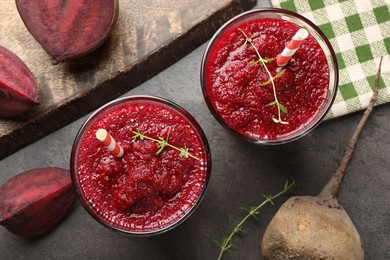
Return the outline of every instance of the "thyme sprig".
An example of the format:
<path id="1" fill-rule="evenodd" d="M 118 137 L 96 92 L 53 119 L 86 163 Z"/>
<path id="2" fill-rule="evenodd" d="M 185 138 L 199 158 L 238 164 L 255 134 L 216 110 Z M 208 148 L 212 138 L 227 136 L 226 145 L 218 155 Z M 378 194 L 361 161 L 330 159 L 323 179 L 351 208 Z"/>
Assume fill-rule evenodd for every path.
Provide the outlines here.
<path id="1" fill-rule="evenodd" d="M 157 146 L 159 148 L 155 155 L 159 155 L 165 148 L 165 147 L 169 147 L 176 150 L 180 152 L 179 156 L 185 156 L 183 157 L 188 158 L 190 157 L 197 160 L 201 159 L 193 155 L 189 152 L 189 148 L 187 148 L 185 144 L 184 147 L 177 147 L 169 143 L 170 130 L 167 134 L 168 135 L 164 138 L 160 137 L 158 139 L 147 136 L 141 133 L 140 129 L 137 129 L 137 131 L 132 131 L 133 135 L 134 134 L 132 138 L 135 140 L 140 139 L 141 141 L 146 139 L 149 140 L 156 142 Z"/>
<path id="2" fill-rule="evenodd" d="M 248 44 L 249 43 L 254 49 L 256 53 L 259 58 L 257 61 L 253 61 L 249 63 L 252 64 L 260 64 L 262 68 L 263 67 L 264 67 L 269 77 L 269 80 L 265 82 L 260 84 L 260 86 L 264 86 L 270 84 L 271 82 L 273 90 L 274 101 L 269 103 L 268 105 L 276 105 L 277 107 L 278 114 L 278 118 L 272 118 L 275 123 L 285 124 L 289 124 L 288 123 L 287 121 L 283 121 L 281 117 L 281 112 L 286 113 L 287 113 L 287 109 L 280 103 L 277 96 L 276 89 L 274 82 L 274 78 L 275 79 L 283 75 L 285 71 L 285 69 L 281 71 L 274 76 L 273 77 L 271 73 L 269 70 L 266 65 L 266 63 L 274 60 L 274 58 L 267 59 L 263 59 L 257 47 L 253 44 L 253 39 L 257 38 L 260 35 L 256 35 L 249 37 L 242 29 L 238 29 L 241 31 L 245 38 L 245 42 L 244 42 L 243 46 Z"/>
<path id="3" fill-rule="evenodd" d="M 261 86 L 265 86 L 269 84 L 274 80 L 279 77 L 283 75 L 286 70 L 287 69 L 283 69 L 274 76 L 269 79 L 269 80 L 264 82 L 258 85 Z"/>
<path id="4" fill-rule="evenodd" d="M 235 224 L 231 233 L 221 241 L 223 242 L 219 244 L 220 248 L 220 252 L 218 258 L 220 260 L 223 254 L 227 251 L 231 251 L 235 248 L 231 239 L 237 234 L 241 234 L 246 232 L 243 229 L 243 224 L 251 217 L 257 220 L 260 212 L 260 209 L 269 203 L 274 205 L 274 200 L 290 191 L 295 185 L 295 181 L 293 179 L 291 182 L 287 180 L 284 185 L 284 189 L 275 195 L 269 195 L 261 194 L 266 199 L 262 203 L 257 206 L 252 207 L 247 211 L 247 215 L 239 222 Z"/>
<path id="5" fill-rule="evenodd" d="M 275 60 L 275 58 L 269 58 L 265 59 L 257 59 L 259 60 L 249 62 L 249 64 L 254 65 L 259 64 L 257 65 L 263 66 L 263 63 L 260 61 L 263 61 L 265 63 L 271 62 Z"/>

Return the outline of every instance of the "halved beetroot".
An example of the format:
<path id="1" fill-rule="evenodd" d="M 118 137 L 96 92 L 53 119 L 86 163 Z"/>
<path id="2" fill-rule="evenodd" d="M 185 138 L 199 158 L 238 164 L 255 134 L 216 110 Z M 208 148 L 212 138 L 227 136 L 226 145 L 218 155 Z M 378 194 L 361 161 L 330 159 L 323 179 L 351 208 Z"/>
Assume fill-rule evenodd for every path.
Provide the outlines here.
<path id="1" fill-rule="evenodd" d="M 39 235 L 45 233 L 61 220 L 76 198 L 76 193 L 72 184 L 69 171 L 64 169 L 52 167 L 40 168 L 31 170 L 18 174 L 10 179 L 0 187 L 0 225 L 4 226 L 10 231 L 15 234 L 29 237 Z"/>
<path id="2" fill-rule="evenodd" d="M 25 0 L 16 0 L 16 5 L 19 13 L 25 25 L 32 35 L 53 59 L 53 63 L 57 63 L 64 60 L 82 56 L 94 50 L 98 47 L 106 40 L 117 20 L 119 4 L 117 0 L 69 0 L 65 1 L 61 0 L 41 0 L 37 1 Z"/>
<path id="3" fill-rule="evenodd" d="M 9 50 L 1 46 L 0 47 L 0 116 L 7 117 L 17 116 L 26 112 L 35 104 L 37 104 L 37 94 L 36 85 L 33 74 L 31 72 L 24 62 L 15 54 Z"/>

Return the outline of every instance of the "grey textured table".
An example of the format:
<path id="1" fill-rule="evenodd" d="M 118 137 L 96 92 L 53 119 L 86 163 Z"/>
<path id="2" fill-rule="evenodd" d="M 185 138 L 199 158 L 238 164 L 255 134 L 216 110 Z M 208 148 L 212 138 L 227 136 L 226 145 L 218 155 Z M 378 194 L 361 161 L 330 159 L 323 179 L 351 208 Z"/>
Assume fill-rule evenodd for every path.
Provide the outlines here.
<path id="1" fill-rule="evenodd" d="M 295 142 L 279 146 L 259 146 L 238 140 L 219 125 L 211 115 L 203 101 L 199 79 L 199 71 L 202 54 L 205 48 L 204 44 L 172 66 L 125 95 L 146 94 L 164 97 L 177 103 L 189 111 L 198 121 L 205 131 L 211 147 L 213 162 L 212 174 L 206 195 L 201 205 L 190 218 L 174 230 L 158 236 L 143 238 L 126 237 L 105 228 L 90 217 L 77 201 L 64 221 L 51 232 L 38 239 L 26 239 L 11 234 L 4 228 L 0 227 L 0 259 L 216 259 L 219 249 L 213 241 L 222 239 L 222 234 L 229 232 L 232 223 L 245 215 L 239 208 L 258 204 L 263 200 L 261 194 L 275 194 L 281 189 L 286 179 L 293 176 L 299 185 L 294 191 L 294 195 L 316 195 L 337 167 L 346 142 L 350 137 L 362 113 L 357 113 L 323 122 L 315 131 Z M 339 199 L 355 224 L 362 238 L 367 259 L 390 259 L 390 186 L 389 165 L 390 157 L 388 148 L 390 144 L 390 105 L 383 105 L 376 108 L 363 131 L 341 187 Z M 0 184 L 20 172 L 34 168 L 52 166 L 68 168 L 71 146 L 78 130 L 87 117 L 78 120 L 0 161 Z M 224 259 L 261 259 L 260 244 L 266 227 L 278 208 L 288 197 L 284 197 L 276 201 L 275 206 L 268 206 L 261 210 L 259 221 L 249 220 L 244 227 L 247 232 L 244 236 L 235 238 L 236 252 L 226 254 Z M 256 6 L 268 6 L 267 1 Z"/>

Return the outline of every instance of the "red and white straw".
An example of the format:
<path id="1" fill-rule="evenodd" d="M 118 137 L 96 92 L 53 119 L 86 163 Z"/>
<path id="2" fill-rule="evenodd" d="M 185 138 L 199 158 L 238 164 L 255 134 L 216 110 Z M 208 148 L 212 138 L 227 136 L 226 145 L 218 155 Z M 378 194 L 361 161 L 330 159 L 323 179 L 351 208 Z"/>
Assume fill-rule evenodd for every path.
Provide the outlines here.
<path id="1" fill-rule="evenodd" d="M 122 157 L 124 153 L 123 149 L 114 139 L 105 129 L 98 129 L 97 133 L 96 131 L 96 136 L 99 141 L 115 156 L 118 157 Z"/>
<path id="2" fill-rule="evenodd" d="M 301 27 L 293 37 L 292 39 L 285 48 L 280 55 L 277 56 L 276 62 L 278 66 L 285 66 L 290 60 L 302 43 L 308 36 L 309 34 L 307 30 Z"/>

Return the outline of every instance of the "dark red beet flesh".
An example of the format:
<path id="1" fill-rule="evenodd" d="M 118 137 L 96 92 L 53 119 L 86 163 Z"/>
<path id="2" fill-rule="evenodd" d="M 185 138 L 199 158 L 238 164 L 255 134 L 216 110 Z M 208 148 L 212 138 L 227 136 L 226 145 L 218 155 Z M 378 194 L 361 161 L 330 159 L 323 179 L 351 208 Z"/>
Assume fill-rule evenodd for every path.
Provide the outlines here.
<path id="1" fill-rule="evenodd" d="M 92 51 L 101 45 L 108 36 L 112 28 L 116 21 L 118 10 L 118 4 L 117 0 L 95 0 L 91 1 L 81 0 L 70 0 L 66 1 L 60 0 L 44 0 L 38 1 L 20 0 L 16 0 L 16 5 L 19 13 L 25 25 L 32 35 L 53 59 L 54 63 L 86 54 Z"/>
<path id="2" fill-rule="evenodd" d="M 4 226 L 12 233 L 27 237 L 39 235 L 45 233 L 61 220 L 76 198 L 75 191 L 72 184 L 69 171 L 61 168 L 38 168 L 18 174 L 10 179 L 0 187 L 0 224 Z"/>
<path id="3" fill-rule="evenodd" d="M 9 50 L 1 46 L 0 47 L 0 116 L 5 117 L 11 117 L 20 115 L 26 112 L 35 104 L 37 104 L 37 94 L 36 85 L 33 74 L 31 72 L 24 62 L 15 54 Z"/>

